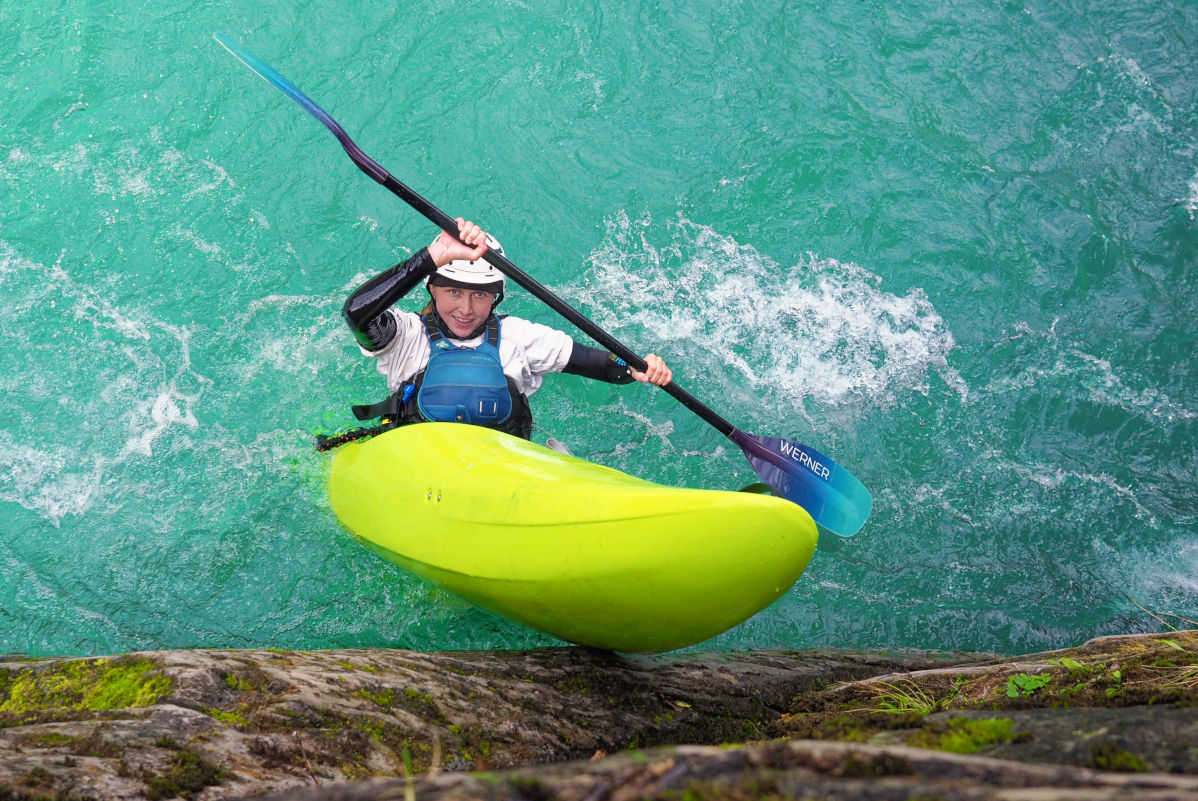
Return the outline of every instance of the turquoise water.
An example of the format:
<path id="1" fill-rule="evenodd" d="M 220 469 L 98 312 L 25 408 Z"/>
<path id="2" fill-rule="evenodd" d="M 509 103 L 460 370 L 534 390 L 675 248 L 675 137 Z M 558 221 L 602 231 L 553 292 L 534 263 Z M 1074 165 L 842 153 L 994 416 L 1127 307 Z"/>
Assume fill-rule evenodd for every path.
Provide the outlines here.
<path id="1" fill-rule="evenodd" d="M 855 539 L 824 535 L 808 573 L 775 605 L 702 648 L 933 647 L 1026 652 L 1109 633 L 1155 630 L 1198 617 L 1195 313 L 1198 309 L 1198 7 L 1191 2 L 666 2 L 279 3 L 63 2 L 6 5 L 0 41 L 0 653 L 87 654 L 169 647 L 525 647 L 556 642 L 424 586 L 369 553 L 336 524 L 323 491 L 329 458 L 313 452 L 311 434 L 348 423 L 348 404 L 379 399 L 383 386 L 340 322 L 339 307 L 352 286 L 433 239 L 427 222 L 359 172 L 321 125 L 230 57 L 211 37 L 219 30 L 257 52 L 334 115 L 369 155 L 448 212 L 477 219 L 498 236 L 514 261 L 638 351 L 665 355 L 680 383 L 748 432 L 797 439 L 828 453 L 872 488 L 876 511 Z M 735 488 L 756 480 L 737 448 L 662 392 L 557 377 L 533 398 L 540 440 L 556 435 L 580 455 L 667 484 Z M 503 302 L 507 311 L 556 325 L 554 314 L 518 289 Z"/>

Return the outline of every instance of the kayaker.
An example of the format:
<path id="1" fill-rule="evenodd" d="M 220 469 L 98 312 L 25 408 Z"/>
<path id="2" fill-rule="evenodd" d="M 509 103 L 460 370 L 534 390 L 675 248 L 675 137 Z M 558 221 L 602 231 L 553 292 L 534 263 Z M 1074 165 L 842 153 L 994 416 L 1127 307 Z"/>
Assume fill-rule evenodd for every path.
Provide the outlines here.
<path id="1" fill-rule="evenodd" d="M 458 217 L 458 239 L 443 231 L 428 247 L 364 283 L 350 295 L 342 311 L 365 356 L 377 359 L 377 369 L 386 379 L 392 396 L 378 405 L 353 407 L 359 420 L 382 417 L 398 426 L 421 421 L 464 422 L 494 428 L 529 439 L 533 423 L 528 399 L 541 385 L 545 373 L 564 372 L 616 384 L 638 381 L 661 386 L 671 382 L 673 372 L 653 353 L 645 357 L 647 371 L 636 371 L 613 354 L 575 342 L 564 332 L 520 318 L 494 313 L 504 294 L 505 275 L 481 258 L 490 247 L 503 254 L 502 247 L 475 224 Z M 426 278 L 431 301 L 419 315 L 391 307 Z"/>

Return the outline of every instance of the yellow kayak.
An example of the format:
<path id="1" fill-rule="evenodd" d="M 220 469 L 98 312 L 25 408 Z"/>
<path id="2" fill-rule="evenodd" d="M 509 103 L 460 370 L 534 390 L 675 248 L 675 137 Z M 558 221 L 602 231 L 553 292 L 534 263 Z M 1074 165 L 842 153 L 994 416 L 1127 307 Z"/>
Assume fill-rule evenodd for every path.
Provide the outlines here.
<path id="1" fill-rule="evenodd" d="M 400 427 L 368 440 L 348 443 L 338 449 L 329 480 L 332 506 L 342 523 L 376 552 L 410 572 L 481 607 L 571 643 L 616 651 L 659 652 L 699 643 L 742 622 L 783 595 L 805 570 L 817 543 L 816 525 L 804 509 L 781 498 L 740 492 L 676 488 L 659 485 L 492 430 L 463 424 L 429 423 Z"/>

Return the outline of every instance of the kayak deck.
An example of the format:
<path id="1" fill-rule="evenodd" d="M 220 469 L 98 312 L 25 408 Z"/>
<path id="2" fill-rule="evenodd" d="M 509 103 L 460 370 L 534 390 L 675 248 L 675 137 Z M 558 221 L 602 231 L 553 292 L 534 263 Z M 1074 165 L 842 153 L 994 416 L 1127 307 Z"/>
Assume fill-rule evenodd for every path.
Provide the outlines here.
<path id="1" fill-rule="evenodd" d="M 340 447 L 330 476 L 330 501 L 344 525 L 374 550 L 406 570 L 481 607 L 569 642 L 617 651 L 653 652 L 675 649 L 703 641 L 744 621 L 785 593 L 805 569 L 817 542 L 816 526 L 805 511 L 788 501 L 764 495 L 662 486 L 488 429 L 458 424 L 422 424 L 398 428 L 367 441 Z"/>

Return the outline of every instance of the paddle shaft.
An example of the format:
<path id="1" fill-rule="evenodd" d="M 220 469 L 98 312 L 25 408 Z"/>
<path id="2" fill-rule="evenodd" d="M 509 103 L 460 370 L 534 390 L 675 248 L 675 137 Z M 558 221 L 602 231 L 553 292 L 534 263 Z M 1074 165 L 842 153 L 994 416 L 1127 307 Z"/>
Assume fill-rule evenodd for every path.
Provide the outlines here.
<path id="1" fill-rule="evenodd" d="M 550 290 L 526 273 L 497 251 L 487 250 L 483 258 L 600 344 L 639 371 L 647 370 L 646 362 L 634 352 L 588 318 L 563 301 Z M 359 160 L 363 155 L 360 150 L 356 153 L 347 147 L 347 152 L 362 171 L 403 200 L 437 226 L 457 238 L 457 222 L 415 191 L 396 179 L 373 160 L 363 163 Z M 733 425 L 672 381 L 661 388 L 721 433 L 730 437 L 736 429 Z"/>

